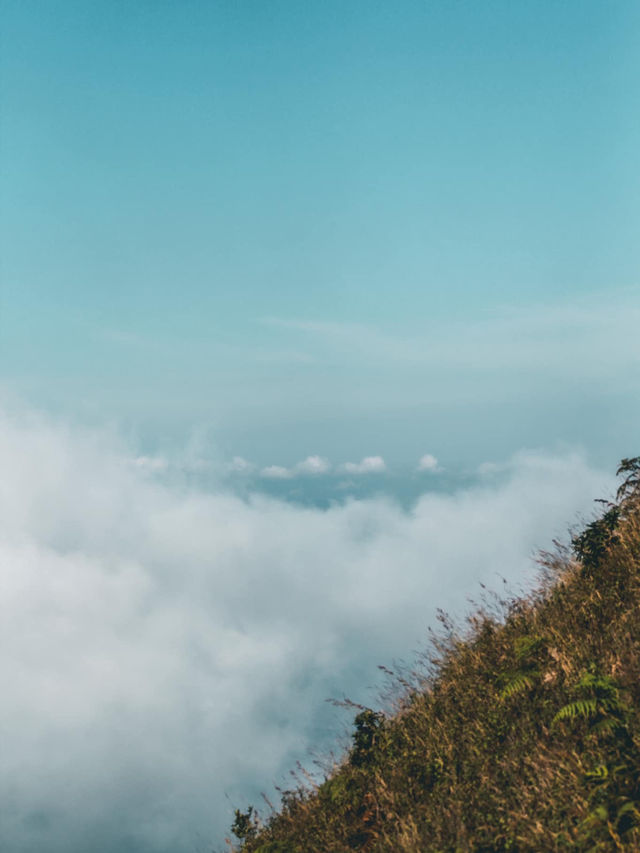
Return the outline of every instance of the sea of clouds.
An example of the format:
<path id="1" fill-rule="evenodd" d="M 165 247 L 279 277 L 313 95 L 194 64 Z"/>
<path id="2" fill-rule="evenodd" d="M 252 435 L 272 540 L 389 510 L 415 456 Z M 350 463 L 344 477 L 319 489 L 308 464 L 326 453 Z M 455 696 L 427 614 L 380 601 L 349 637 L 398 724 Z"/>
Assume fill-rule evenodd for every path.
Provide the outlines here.
<path id="1" fill-rule="evenodd" d="M 520 453 L 501 472 L 455 494 L 426 494 L 408 511 L 390 499 L 348 500 L 325 509 L 304 507 L 260 495 L 240 498 L 226 484 L 206 491 L 164 479 L 148 467 L 132 464 L 132 451 L 111 432 L 89 431 L 25 411 L 0 415 L 0 469 L 1 673 L 0 848 L 15 853 L 189 853 L 220 848 L 234 809 L 265 790 L 316 743 L 327 743 L 345 723 L 324 700 L 345 695 L 374 703 L 378 664 L 411 658 L 440 607 L 462 615 L 482 583 L 500 589 L 502 577 L 525 587 L 533 575 L 532 554 L 592 509 L 592 499 L 612 493 L 611 477 L 593 469 L 580 453 Z"/>

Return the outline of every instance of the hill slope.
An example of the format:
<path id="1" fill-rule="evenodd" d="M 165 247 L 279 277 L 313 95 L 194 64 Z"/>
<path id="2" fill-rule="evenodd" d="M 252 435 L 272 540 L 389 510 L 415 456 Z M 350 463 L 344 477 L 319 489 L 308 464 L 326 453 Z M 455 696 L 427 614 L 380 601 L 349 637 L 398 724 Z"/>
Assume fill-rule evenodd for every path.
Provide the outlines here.
<path id="1" fill-rule="evenodd" d="M 573 539 L 573 549 L 543 554 L 540 587 L 526 599 L 502 602 L 503 614 L 477 613 L 464 633 L 456 632 L 443 616 L 443 635 L 434 638 L 433 651 L 417 686 L 406 686 L 393 715 L 359 708 L 351 750 L 320 785 L 305 784 L 283 794 L 281 808 L 262 823 L 253 811 L 237 812 L 233 829 L 245 853 L 340 853 L 353 850 L 386 852 L 473 851 L 640 850 L 640 457 L 623 461 L 618 473 L 625 477 L 615 504 L 607 504 L 603 515 Z"/>

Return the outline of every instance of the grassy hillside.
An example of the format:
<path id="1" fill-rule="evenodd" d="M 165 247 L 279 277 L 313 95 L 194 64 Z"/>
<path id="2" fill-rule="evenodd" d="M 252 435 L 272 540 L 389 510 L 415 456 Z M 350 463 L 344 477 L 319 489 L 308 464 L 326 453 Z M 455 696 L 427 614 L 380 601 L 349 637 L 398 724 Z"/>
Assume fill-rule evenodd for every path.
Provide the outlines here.
<path id="1" fill-rule="evenodd" d="M 527 598 L 502 603 L 502 613 L 478 612 L 463 631 L 455 631 L 446 618 L 416 686 L 405 685 L 393 715 L 358 708 L 351 750 L 319 786 L 308 782 L 284 794 L 280 808 L 262 822 L 253 810 L 237 812 L 233 830 L 244 853 L 326 853 L 342 851 L 481 851 L 640 850 L 640 457 L 623 461 L 619 473 L 623 479 L 616 503 L 604 505 L 603 515 L 573 539 L 573 547 L 542 555 L 540 587 Z"/>

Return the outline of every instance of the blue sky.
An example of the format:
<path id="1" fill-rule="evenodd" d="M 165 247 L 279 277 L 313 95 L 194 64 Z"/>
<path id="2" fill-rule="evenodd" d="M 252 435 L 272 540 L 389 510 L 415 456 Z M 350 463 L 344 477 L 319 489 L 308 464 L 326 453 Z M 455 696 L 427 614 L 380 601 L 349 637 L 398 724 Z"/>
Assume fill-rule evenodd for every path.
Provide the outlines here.
<path id="1" fill-rule="evenodd" d="M 6 2 L 2 14 L 2 373 L 5 387 L 33 404 L 94 422 L 119 421 L 150 445 L 179 439 L 196 425 L 210 430 L 222 452 L 289 464 L 309 452 L 339 457 L 381 452 L 403 464 L 427 450 L 454 459 L 502 455 L 522 447 L 577 441 L 609 459 L 629 452 L 632 435 L 616 422 L 637 420 L 638 345 L 628 338 L 630 316 L 638 310 L 640 97 L 640 10 L 635 2 L 526 3 L 494 2 L 321 3 Z M 590 367 L 612 348 L 619 354 L 608 377 L 589 381 Z"/>

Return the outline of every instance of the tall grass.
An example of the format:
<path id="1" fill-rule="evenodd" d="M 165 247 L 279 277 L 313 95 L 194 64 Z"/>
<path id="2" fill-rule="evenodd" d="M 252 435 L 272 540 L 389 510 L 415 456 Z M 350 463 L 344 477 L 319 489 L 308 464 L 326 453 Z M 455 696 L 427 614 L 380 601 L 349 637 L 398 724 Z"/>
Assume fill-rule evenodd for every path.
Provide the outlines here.
<path id="1" fill-rule="evenodd" d="M 501 602 L 502 612 L 480 609 L 460 631 L 445 617 L 412 686 L 401 676 L 396 710 L 388 715 L 372 709 L 358 709 L 351 748 L 320 785 L 304 779 L 294 790 L 284 791 L 279 809 L 262 818 L 255 811 L 237 812 L 233 828 L 243 853 L 297 853 L 359 851 L 422 853 L 429 851 L 585 851 L 640 850 L 640 458 L 624 460 L 618 472 L 625 476 L 616 503 L 607 503 L 601 516 L 573 539 L 573 547 L 542 554 L 539 586 L 527 597 Z"/>

